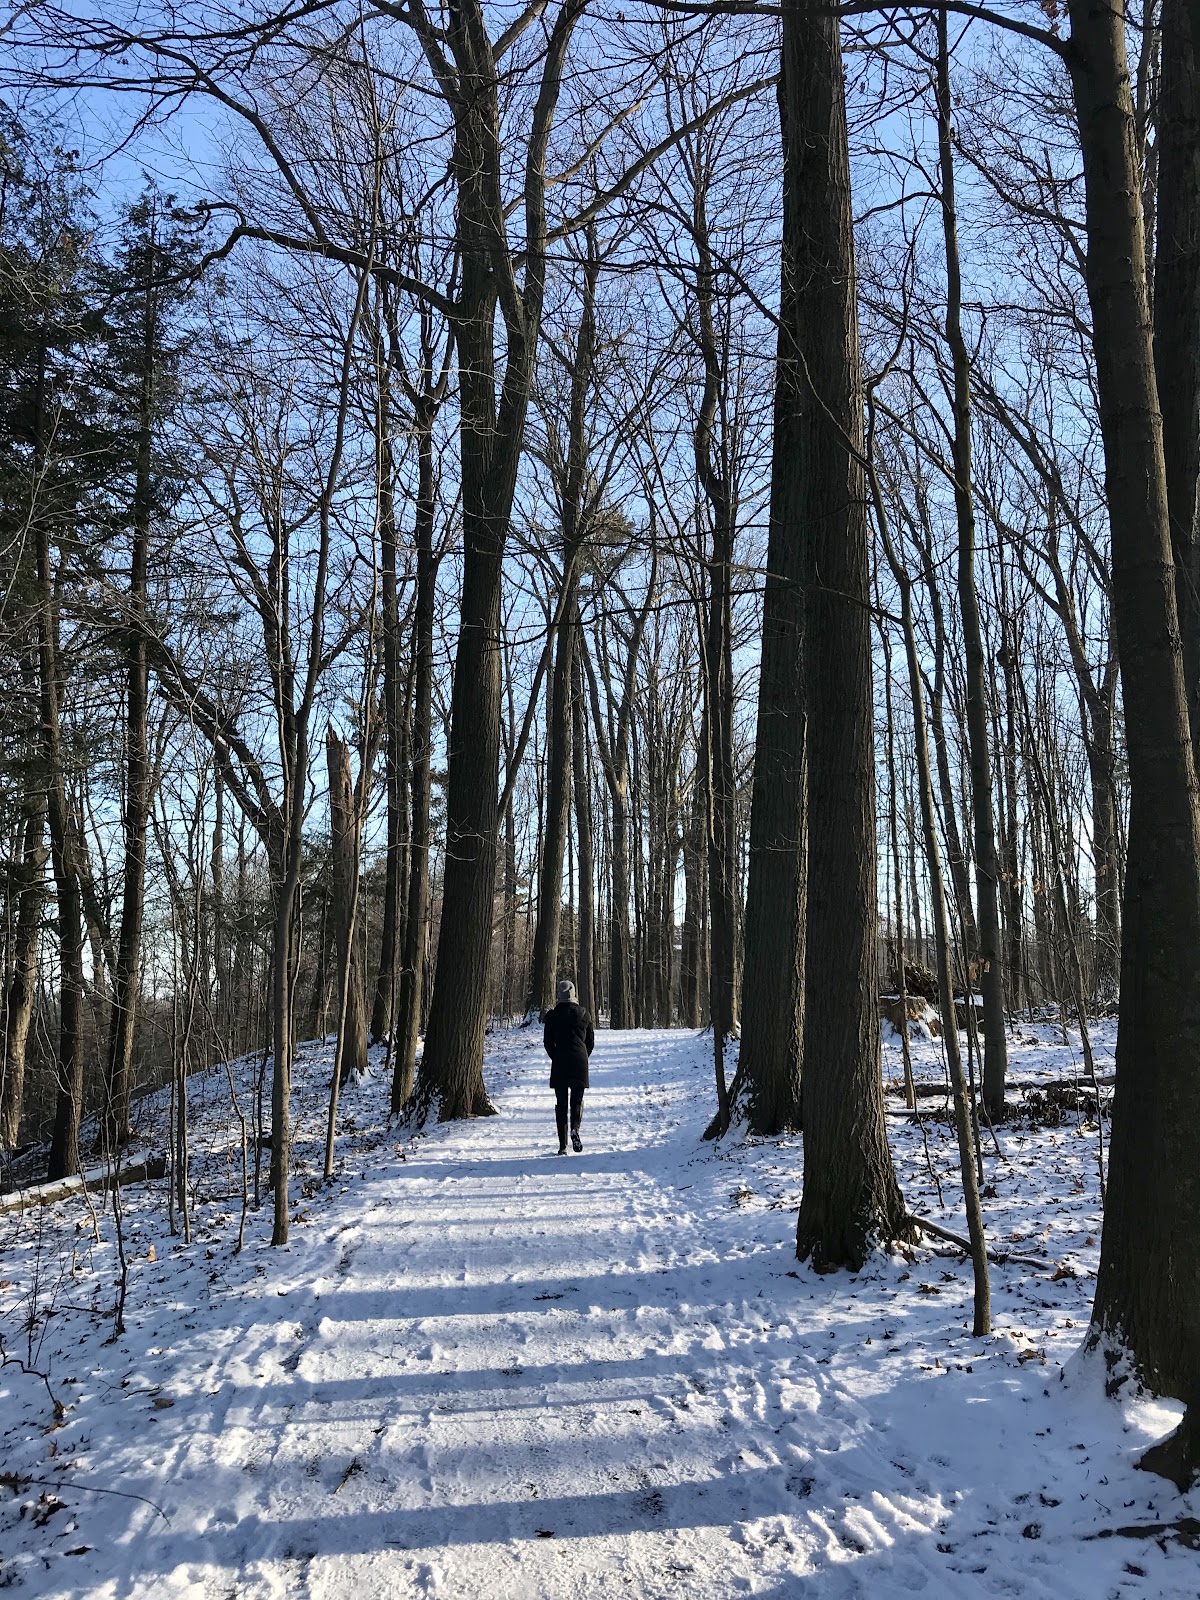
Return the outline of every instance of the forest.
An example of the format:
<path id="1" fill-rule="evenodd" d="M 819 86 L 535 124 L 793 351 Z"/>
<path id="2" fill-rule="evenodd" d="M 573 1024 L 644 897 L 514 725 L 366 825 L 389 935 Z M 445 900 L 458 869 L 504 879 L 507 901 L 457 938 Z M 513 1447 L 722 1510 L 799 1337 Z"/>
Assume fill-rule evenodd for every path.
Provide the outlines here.
<path id="1" fill-rule="evenodd" d="M 0 23 L 0 1252 L 4 1373 L 64 1405 L 29 1331 L 55 1315 L 37 1284 L 85 1271 L 60 1217 L 108 1242 L 95 1287 L 116 1340 L 134 1324 L 128 1229 L 152 1207 L 179 1251 L 255 1252 L 256 1274 L 298 1273 L 305 1224 L 353 1169 L 419 1193 L 418 1159 L 520 1165 L 552 1150 L 549 1127 L 513 1153 L 517 1071 L 542 1072 L 542 1026 L 565 979 L 597 1026 L 592 1104 L 623 1107 L 617 1068 L 676 1085 L 681 1163 L 785 1162 L 786 1263 L 830 1309 L 848 1285 L 950 1246 L 972 1279 L 964 1310 L 976 1342 L 996 1335 L 1008 1167 L 1039 1094 L 1076 1119 L 1091 1206 L 1075 1341 L 1120 1404 L 1151 1396 L 1157 1424 L 1134 1457 L 1176 1512 L 1162 1524 L 1195 1548 L 1200 1409 L 1200 0 L 1004 0 L 893 8 L 859 0 L 333 0 L 39 3 Z M 220 1227 L 202 1221 L 218 1125 L 229 1187 Z M 654 1142 L 622 1109 L 611 1139 Z M 593 1592 L 545 1578 L 512 1594 Z M 515 1221 L 526 1178 L 492 1202 Z M 912 1197 L 928 1179 L 941 1209 L 931 1219 Z M 797 1566 L 766 1594 L 805 1594 Z"/>

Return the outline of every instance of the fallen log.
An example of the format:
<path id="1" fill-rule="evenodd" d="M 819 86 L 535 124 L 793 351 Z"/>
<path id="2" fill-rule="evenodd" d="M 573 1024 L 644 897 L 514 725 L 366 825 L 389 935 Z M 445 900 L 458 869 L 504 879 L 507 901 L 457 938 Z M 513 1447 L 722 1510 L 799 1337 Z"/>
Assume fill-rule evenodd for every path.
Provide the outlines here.
<path id="1" fill-rule="evenodd" d="M 125 1186 L 162 1178 L 168 1169 L 165 1154 L 155 1153 L 133 1162 L 123 1163 L 119 1169 L 109 1164 L 72 1177 L 17 1189 L 0 1196 L 0 1213 L 52 1204 L 89 1192 L 105 1193 L 118 1184 Z"/>
<path id="2" fill-rule="evenodd" d="M 970 1240 L 921 1215 L 910 1213 L 909 1220 L 922 1230 L 954 1245 L 962 1252 L 969 1255 L 971 1250 Z M 1002 1248 L 997 1250 L 989 1246 L 987 1252 L 988 1260 L 996 1265 L 1015 1264 L 1045 1271 L 1055 1268 L 1056 1264 L 1045 1259 L 1021 1255 Z"/>
<path id="3" fill-rule="evenodd" d="M 1042 1092 L 1052 1089 L 1086 1092 L 1092 1089 L 1092 1080 L 1081 1075 L 1079 1079 L 1046 1079 L 1038 1081 L 1019 1081 L 1009 1080 L 1006 1085 L 1006 1094 L 1015 1091 L 1029 1092 L 1033 1091 Z M 914 1085 L 917 1098 L 936 1098 L 947 1097 L 951 1094 L 947 1083 L 931 1083 L 927 1081 L 919 1081 Z M 888 1078 L 885 1082 L 885 1090 L 890 1093 L 904 1094 L 903 1080 Z M 1115 1084 L 1115 1073 L 1096 1075 L 1096 1084 L 1102 1088 L 1112 1088 Z"/>

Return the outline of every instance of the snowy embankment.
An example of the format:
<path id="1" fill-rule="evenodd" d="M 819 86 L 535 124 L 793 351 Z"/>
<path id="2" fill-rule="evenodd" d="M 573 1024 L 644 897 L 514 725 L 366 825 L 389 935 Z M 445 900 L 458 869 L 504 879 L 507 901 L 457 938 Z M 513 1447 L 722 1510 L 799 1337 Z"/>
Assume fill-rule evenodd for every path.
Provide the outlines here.
<path id="1" fill-rule="evenodd" d="M 1095 1134 L 1074 1112 L 1048 1129 L 1016 1118 L 986 1155 L 990 1241 L 1047 1263 L 993 1268 L 996 1334 L 970 1338 L 970 1266 L 926 1250 L 876 1258 L 862 1274 L 819 1276 L 794 1261 L 792 1242 L 801 1168 L 800 1140 L 699 1142 L 712 1103 L 709 1042 L 684 1033 L 599 1034 L 580 1157 L 556 1158 L 545 1063 L 536 1029 L 491 1040 L 487 1078 L 502 1115 L 409 1138 L 386 1128 L 387 1084 L 373 1078 L 346 1093 L 340 1180 L 329 1189 L 299 1175 L 292 1244 L 270 1250 L 268 1208 L 250 1217 L 245 1250 L 234 1254 L 241 1158 L 223 1070 L 194 1085 L 195 1241 L 189 1249 L 168 1236 L 163 1184 L 125 1191 L 125 1232 L 132 1259 L 126 1334 L 111 1340 L 115 1256 L 110 1215 L 100 1216 L 97 1243 L 83 1201 L 1 1220 L 0 1317 L 7 1349 L 43 1371 L 66 1411 L 56 1425 L 45 1384 L 10 1364 L 0 1371 L 0 1584 L 26 1595 L 402 1597 L 423 1594 L 507 1600 L 559 1597 L 898 1596 L 1195 1597 L 1200 1561 L 1178 1536 L 1118 1532 L 1200 1515 L 1200 1501 L 1132 1469 L 1139 1449 L 1175 1424 L 1176 1407 L 1108 1397 L 1094 1362 L 1071 1363 L 1087 1320 L 1099 1235 Z M 929 1152 L 948 1204 L 938 1210 L 920 1133 L 889 1095 L 889 1130 L 911 1206 L 959 1227 L 952 1129 L 924 1099 Z M 297 1067 L 298 1155 L 315 1172 L 329 1050 L 310 1047 Z M 1071 1054 L 1026 1028 L 1013 1046 L 1012 1077 L 1024 1083 L 1078 1071 Z M 935 1044 L 916 1047 L 920 1076 L 940 1074 Z M 1097 1039 L 1103 1067 L 1111 1068 L 1112 1024 Z M 240 1063 L 234 1077 L 247 1103 L 252 1068 Z M 896 1078 L 900 1051 L 890 1044 L 884 1067 Z"/>

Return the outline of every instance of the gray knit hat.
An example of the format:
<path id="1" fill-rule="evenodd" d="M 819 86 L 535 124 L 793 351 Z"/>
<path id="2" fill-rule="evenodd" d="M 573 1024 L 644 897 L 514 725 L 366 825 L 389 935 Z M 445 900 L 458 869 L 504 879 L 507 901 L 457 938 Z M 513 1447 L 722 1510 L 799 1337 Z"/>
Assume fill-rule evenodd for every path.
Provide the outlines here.
<path id="1" fill-rule="evenodd" d="M 569 980 L 563 980 L 558 983 L 557 990 L 557 999 L 559 1003 L 569 1002 L 574 1003 L 578 997 L 574 983 Z"/>

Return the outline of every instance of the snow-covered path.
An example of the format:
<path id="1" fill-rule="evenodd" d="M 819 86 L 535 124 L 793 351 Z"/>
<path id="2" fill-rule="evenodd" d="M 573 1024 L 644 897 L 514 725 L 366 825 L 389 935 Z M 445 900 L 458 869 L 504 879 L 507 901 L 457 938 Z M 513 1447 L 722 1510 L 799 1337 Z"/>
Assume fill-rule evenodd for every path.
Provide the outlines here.
<path id="1" fill-rule="evenodd" d="M 490 1050 L 489 1082 L 502 1114 L 488 1122 L 435 1128 L 408 1144 L 376 1143 L 335 1196 L 310 1197 L 286 1253 L 255 1242 L 238 1258 L 219 1245 L 139 1269 L 129 1335 L 113 1347 L 84 1337 L 79 1372 L 55 1365 L 75 1405 L 66 1425 L 49 1435 L 65 1527 L 52 1551 L 0 1508 L 1 1578 L 46 1595 L 267 1597 L 571 1597 L 875 1596 L 1182 1597 L 1200 1593 L 1200 1561 L 1188 1550 L 1089 1534 L 1196 1510 L 1130 1468 L 1136 1448 L 1172 1422 L 1164 1407 L 1119 1408 L 1085 1376 L 1065 1385 L 1043 1347 L 1086 1314 L 1087 1284 L 996 1272 L 1001 1332 L 988 1342 L 963 1332 L 970 1274 L 929 1257 L 881 1259 L 857 1278 L 817 1278 L 791 1254 L 799 1141 L 707 1147 L 696 1140 L 710 1096 L 706 1042 L 680 1033 L 600 1034 L 584 1121 L 585 1154 L 558 1159 L 539 1037 L 516 1032 Z M 27 1474 L 34 1432 L 4 1424 L 0 1445 Z M 171 1522 L 142 1502 L 81 1491 L 84 1484 L 147 1496 Z M 356 1121 L 371 1117 L 370 1085 L 350 1105 Z"/>

